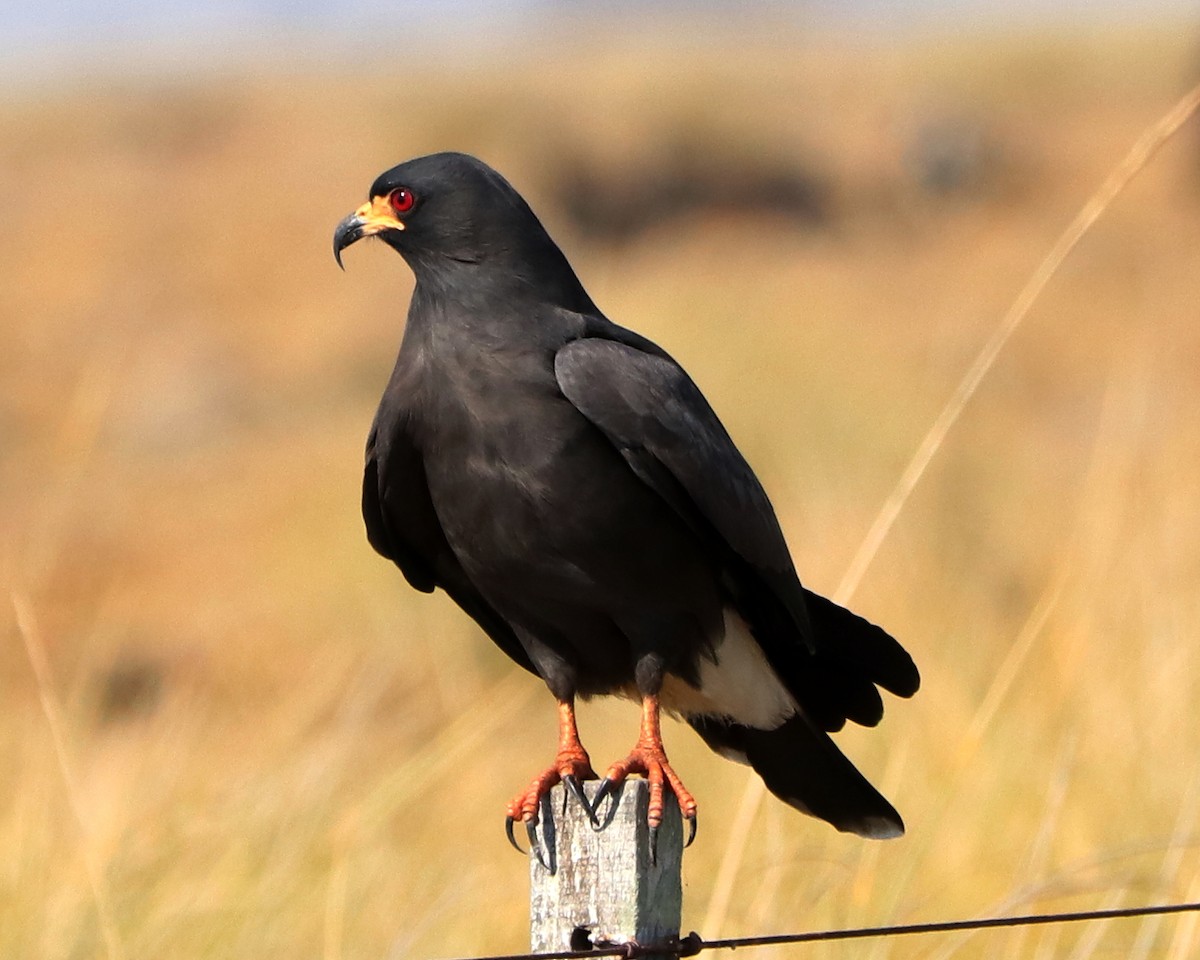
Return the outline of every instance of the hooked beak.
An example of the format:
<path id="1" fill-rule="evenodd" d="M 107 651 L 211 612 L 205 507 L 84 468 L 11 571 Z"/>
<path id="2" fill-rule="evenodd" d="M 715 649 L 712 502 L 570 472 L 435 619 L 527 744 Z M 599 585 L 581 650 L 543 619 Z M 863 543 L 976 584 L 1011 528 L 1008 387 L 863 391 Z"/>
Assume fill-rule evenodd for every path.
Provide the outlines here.
<path id="1" fill-rule="evenodd" d="M 333 249 L 336 262 L 344 269 L 340 253 L 347 247 L 363 237 L 370 236 L 393 230 L 405 230 L 404 224 L 393 213 L 386 196 L 376 196 L 341 221 L 336 228 L 333 240 Z"/>

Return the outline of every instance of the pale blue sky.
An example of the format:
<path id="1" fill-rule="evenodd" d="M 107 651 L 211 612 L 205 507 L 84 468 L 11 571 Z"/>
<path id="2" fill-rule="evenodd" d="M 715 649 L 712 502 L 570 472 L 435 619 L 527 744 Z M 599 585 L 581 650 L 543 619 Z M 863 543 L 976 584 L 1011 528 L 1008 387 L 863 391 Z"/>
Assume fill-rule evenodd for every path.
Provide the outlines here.
<path id="1" fill-rule="evenodd" d="M 238 59 L 263 50 L 319 62 L 326 56 L 332 61 L 366 41 L 380 50 L 393 37 L 412 55 L 416 50 L 436 55 L 440 48 L 520 35 L 529 25 L 589 17 L 616 17 L 626 24 L 653 8 L 661 20 L 665 5 L 625 0 L 511 0 L 489 3 L 476 0 L 101 0 L 0 0 L 0 76 L 33 79 L 110 65 L 124 70 L 185 68 Z M 880 33 L 956 29 L 978 29 L 1052 21 L 1093 23 L 1163 19 L 1200 23 L 1200 0 L 801 0 L 789 4 L 778 0 L 695 0 L 673 3 L 670 14 L 684 24 L 749 20 L 763 15 L 798 23 Z"/>

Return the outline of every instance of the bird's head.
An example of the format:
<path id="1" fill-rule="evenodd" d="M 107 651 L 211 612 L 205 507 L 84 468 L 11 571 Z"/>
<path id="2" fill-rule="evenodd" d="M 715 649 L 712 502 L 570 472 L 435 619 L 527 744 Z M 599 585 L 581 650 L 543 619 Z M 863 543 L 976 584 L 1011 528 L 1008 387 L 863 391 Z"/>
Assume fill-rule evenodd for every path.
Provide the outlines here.
<path id="1" fill-rule="evenodd" d="M 334 256 L 340 266 L 342 250 L 365 236 L 377 236 L 404 256 L 420 282 L 448 275 L 461 276 L 460 265 L 474 265 L 485 271 L 524 282 L 549 295 L 552 287 L 581 289 L 569 265 L 526 202 L 502 176 L 480 160 L 462 153 L 439 153 L 407 161 L 381 174 L 370 188 L 368 201 L 338 224 L 333 239 Z"/>

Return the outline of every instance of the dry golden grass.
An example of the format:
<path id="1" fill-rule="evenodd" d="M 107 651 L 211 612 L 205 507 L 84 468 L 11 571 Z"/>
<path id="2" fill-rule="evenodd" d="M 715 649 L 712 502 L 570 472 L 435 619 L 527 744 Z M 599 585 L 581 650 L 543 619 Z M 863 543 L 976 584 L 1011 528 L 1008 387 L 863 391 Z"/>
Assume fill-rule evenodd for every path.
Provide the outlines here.
<path id="1" fill-rule="evenodd" d="M 510 667 L 445 599 L 418 597 L 366 546 L 356 508 L 362 440 L 397 343 L 411 279 L 382 246 L 354 248 L 344 277 L 330 260 L 329 232 L 382 167 L 429 149 L 464 148 L 491 159 L 532 198 L 609 315 L 660 340 L 692 370 L 771 490 L 805 580 L 831 593 L 914 447 L 1046 249 L 1140 132 L 1193 82 L 1195 62 L 1185 40 L 1135 36 L 879 51 L 780 43 L 721 57 L 676 42 L 604 54 L 583 45 L 548 51 L 535 71 L 498 64 L 328 77 L 278 75 L 75 88 L 0 106 L 0 569 L 3 579 L 0 748 L 10 771 L 0 790 L 0 957 L 441 956 L 519 949 L 525 941 L 525 867 L 502 843 L 501 803 L 551 747 L 554 710 L 543 689 Z M 725 921 L 705 936 L 1196 897 L 1200 884 L 1200 653 L 1200 377 L 1200 153 L 1185 131 L 1113 206 L 1047 289 L 950 436 L 866 576 L 855 605 L 904 639 L 922 666 L 926 687 L 912 703 L 893 703 L 879 731 L 847 731 L 840 742 L 906 814 L 908 838 L 882 845 L 842 836 L 769 800 L 752 821 Z M 723 215 L 667 224 L 617 251 L 584 242 L 555 210 L 547 184 L 560 157 L 585 150 L 613 169 L 652 159 L 667 128 L 729 154 L 787 149 L 814 166 L 831 187 L 831 223 L 815 230 Z M 1165 921 L 809 949 L 811 957 L 1189 957 L 1199 948 L 1194 924 Z M 704 827 L 685 864 L 685 925 L 702 926 L 748 776 L 673 728 L 671 751 L 704 805 Z M 903 169 L 904 145 L 923 114 L 976 117 L 1003 151 L 989 188 L 946 200 L 923 195 Z M 584 706 L 582 731 L 599 760 L 626 750 L 634 719 L 627 704 Z"/>

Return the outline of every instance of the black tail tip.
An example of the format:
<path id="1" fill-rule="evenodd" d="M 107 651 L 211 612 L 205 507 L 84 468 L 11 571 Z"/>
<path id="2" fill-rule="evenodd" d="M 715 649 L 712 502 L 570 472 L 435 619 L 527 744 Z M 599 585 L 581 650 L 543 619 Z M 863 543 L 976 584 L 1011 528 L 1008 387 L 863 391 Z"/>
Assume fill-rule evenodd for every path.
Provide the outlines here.
<path id="1" fill-rule="evenodd" d="M 897 839 L 905 834 L 905 825 L 899 815 L 893 811 L 894 816 L 879 815 L 866 817 L 846 827 L 838 827 L 845 832 L 849 832 L 865 838 L 879 840 Z"/>

